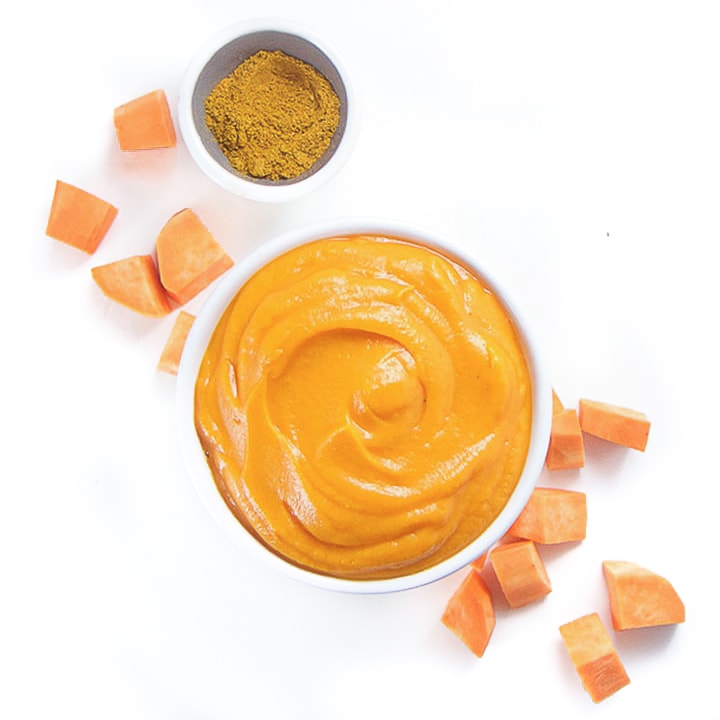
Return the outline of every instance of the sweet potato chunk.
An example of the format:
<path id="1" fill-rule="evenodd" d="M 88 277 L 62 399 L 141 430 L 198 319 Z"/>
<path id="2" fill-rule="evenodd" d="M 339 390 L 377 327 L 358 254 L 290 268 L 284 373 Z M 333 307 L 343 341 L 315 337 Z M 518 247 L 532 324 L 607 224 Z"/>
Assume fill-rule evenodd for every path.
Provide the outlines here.
<path id="1" fill-rule="evenodd" d="M 581 398 L 579 405 L 579 422 L 583 432 L 596 436 L 607 441 L 642 451 L 646 449 L 650 428 L 650 422 L 644 413 L 624 407 Z"/>
<path id="2" fill-rule="evenodd" d="M 148 316 L 159 317 L 167 314 L 173 309 L 160 282 L 155 264 L 151 255 L 141 255 L 127 258 L 92 268 L 91 272 L 93 278 L 105 295 L 129 308 Z"/>
<path id="3" fill-rule="evenodd" d="M 172 216 L 161 230 L 156 240 L 156 252 L 161 282 L 170 296 L 177 304 L 182 305 L 194 297 L 233 265 L 233 261 L 216 240 L 194 211 L 187 208 Z"/>
<path id="4" fill-rule="evenodd" d="M 496 619 L 492 597 L 485 583 L 476 570 L 471 570 L 447 603 L 442 619 L 443 624 L 460 638 L 471 651 L 479 657 L 484 654 L 495 626 Z"/>
<path id="5" fill-rule="evenodd" d="M 563 625 L 559 629 L 563 640 L 572 662 L 586 690 L 594 702 L 598 703 L 629 684 L 630 680 L 608 633 L 598 613 L 591 613 Z"/>
<path id="6" fill-rule="evenodd" d="M 550 470 L 577 469 L 583 467 L 585 463 L 584 443 L 581 429 L 576 409 L 570 408 L 564 408 L 554 413 L 552 417 L 551 433 L 546 460 L 546 467 Z"/>
<path id="7" fill-rule="evenodd" d="M 118 214 L 118 210 L 115 206 L 91 193 L 65 182 L 57 180 L 46 229 L 46 235 L 90 254 L 94 253 Z"/>
<path id="8" fill-rule="evenodd" d="M 166 95 L 163 90 L 159 89 L 134 99 L 114 109 L 114 123 L 119 144 L 122 151 L 133 151 L 176 147 L 176 133 Z"/>
<path id="9" fill-rule="evenodd" d="M 489 560 L 497 578 L 500 587 L 509 605 L 513 608 L 521 607 L 538 600 L 551 592 L 552 587 L 543 562 L 533 541 L 522 540 L 496 546 L 489 554 Z"/>
<path id="10" fill-rule="evenodd" d="M 587 503 L 585 493 L 556 488 L 536 487 L 523 510 L 509 530 L 507 534 L 545 544 L 551 544 L 583 540 L 586 536 L 587 516 Z"/>
<path id="11" fill-rule="evenodd" d="M 158 370 L 170 374 L 177 374 L 182 354 L 186 340 L 195 318 L 195 316 L 182 310 L 180 310 L 162 352 L 157 366 Z"/>
<path id="12" fill-rule="evenodd" d="M 613 627 L 618 630 L 682 623 L 685 619 L 685 606 L 672 584 L 665 578 L 633 562 L 621 561 L 604 561 L 602 567 L 608 591 Z"/>

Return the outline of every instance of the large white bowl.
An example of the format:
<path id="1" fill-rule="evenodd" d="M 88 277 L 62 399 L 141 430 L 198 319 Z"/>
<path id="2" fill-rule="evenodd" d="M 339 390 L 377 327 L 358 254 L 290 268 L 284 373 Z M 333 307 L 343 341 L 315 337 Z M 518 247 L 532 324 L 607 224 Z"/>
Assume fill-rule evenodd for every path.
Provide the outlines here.
<path id="1" fill-rule="evenodd" d="M 293 200 L 322 186 L 340 169 L 347 159 L 355 142 L 358 126 L 358 103 L 348 72 L 336 51 L 310 31 L 289 22 L 259 19 L 229 26 L 208 39 L 189 64 L 181 85 L 178 102 L 178 121 L 182 137 L 194 161 L 203 172 L 225 190 L 248 199 L 264 202 L 281 202 Z M 313 66 L 329 81 L 340 99 L 340 122 L 329 148 L 313 167 L 296 178 L 275 181 L 253 178 L 240 174 L 233 168 L 205 124 L 205 99 L 219 81 L 228 75 L 243 61 L 260 50 L 280 50 Z"/>
<path id="2" fill-rule="evenodd" d="M 485 552 L 502 537 L 526 504 L 541 472 L 546 456 L 551 424 L 551 387 L 542 365 L 536 345 L 527 326 L 501 285 L 475 257 L 458 244 L 403 224 L 357 219 L 316 224 L 281 235 L 263 245 L 235 265 L 222 279 L 196 318 L 185 344 L 177 380 L 177 410 L 181 446 L 192 482 L 209 512 L 225 533 L 248 555 L 292 578 L 326 589 L 355 593 L 385 593 L 413 588 L 432 582 L 460 569 Z M 520 335 L 531 371 L 533 410 L 531 439 L 524 469 L 514 492 L 502 511 L 485 531 L 473 542 L 450 558 L 422 571 L 394 578 L 373 580 L 357 580 L 333 577 L 298 567 L 269 550 L 244 528 L 229 509 L 217 488 L 196 433 L 194 421 L 194 390 L 199 367 L 212 332 L 227 306 L 247 279 L 275 257 L 295 247 L 317 239 L 356 234 L 365 234 L 403 238 L 421 243 L 457 258 L 487 282 L 504 304 Z"/>

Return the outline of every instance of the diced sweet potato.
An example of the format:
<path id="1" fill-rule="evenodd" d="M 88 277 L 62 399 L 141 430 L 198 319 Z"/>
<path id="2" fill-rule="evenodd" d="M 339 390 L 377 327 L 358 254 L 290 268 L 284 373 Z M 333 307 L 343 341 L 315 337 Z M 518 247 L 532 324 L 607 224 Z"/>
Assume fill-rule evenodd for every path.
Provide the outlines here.
<path id="1" fill-rule="evenodd" d="M 672 584 L 665 578 L 633 562 L 621 561 L 604 561 L 602 567 L 608 591 L 613 627 L 617 630 L 623 630 L 681 623 L 685 621 L 685 606 Z"/>
<path id="2" fill-rule="evenodd" d="M 100 288 L 107 296 L 129 308 L 147 316 L 158 317 L 166 315 L 172 308 L 165 291 L 160 282 L 155 264 L 151 255 L 141 255 L 127 258 L 92 268 L 92 276 Z"/>
<path id="3" fill-rule="evenodd" d="M 183 310 L 180 310 L 173 325 L 169 336 L 162 352 L 157 366 L 158 370 L 170 374 L 177 374 L 182 354 L 186 340 L 195 318 L 195 316 Z"/>
<path id="4" fill-rule="evenodd" d="M 460 638 L 471 651 L 479 657 L 484 654 L 494 629 L 496 621 L 494 606 L 491 594 L 477 571 L 471 570 L 448 602 L 442 617 L 443 624 Z"/>
<path id="5" fill-rule="evenodd" d="M 57 180 L 46 229 L 46 235 L 90 254 L 94 253 L 118 214 L 118 209 L 108 202 L 88 192 L 68 183 Z"/>
<path id="6" fill-rule="evenodd" d="M 114 122 L 116 133 L 121 150 L 126 151 L 133 151 L 176 147 L 176 134 L 170 109 L 165 92 L 161 90 L 155 90 L 132 100 L 114 109 Z"/>
<path id="7" fill-rule="evenodd" d="M 559 629 L 563 640 L 572 662 L 586 690 L 594 702 L 600 702 L 629 684 L 630 680 L 611 639 L 598 613 L 591 613 L 563 625 Z"/>
<path id="8" fill-rule="evenodd" d="M 571 408 L 565 408 L 554 413 L 552 417 L 551 434 L 546 459 L 546 467 L 550 470 L 577 469 L 583 467 L 585 463 L 584 441 L 576 410 Z"/>
<path id="9" fill-rule="evenodd" d="M 642 451 L 646 449 L 650 428 L 650 422 L 644 413 L 616 405 L 585 399 L 581 399 L 579 403 L 579 422 L 583 432 L 596 436 L 607 441 Z"/>
<path id="10" fill-rule="evenodd" d="M 587 518 L 587 503 L 585 493 L 556 488 L 535 487 L 525 507 L 509 530 L 507 534 L 545 544 L 551 544 L 583 540 L 586 536 Z"/>
<path id="11" fill-rule="evenodd" d="M 161 230 L 156 240 L 156 252 L 161 282 L 172 299 L 181 306 L 194 297 L 233 265 L 233 261 L 216 240 L 194 211 L 186 208 L 173 215 Z"/>
<path id="12" fill-rule="evenodd" d="M 496 546 L 489 554 L 489 560 L 499 584 L 500 588 L 508 603 L 514 609 L 536 601 L 551 592 L 552 588 L 545 566 L 538 552 L 534 542 L 527 540 L 521 540 Z"/>

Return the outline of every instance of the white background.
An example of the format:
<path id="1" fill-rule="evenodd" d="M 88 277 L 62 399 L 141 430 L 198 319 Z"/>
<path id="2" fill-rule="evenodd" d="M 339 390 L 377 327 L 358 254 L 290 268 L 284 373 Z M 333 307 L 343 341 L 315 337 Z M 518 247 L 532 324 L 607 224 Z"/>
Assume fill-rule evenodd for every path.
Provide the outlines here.
<path id="1" fill-rule="evenodd" d="M 355 5 L 324 1 L 126 0 L 120 4 L 69 0 L 18 4 L 2 24 L 3 109 L 1 118 L 3 211 L 0 529 L 0 718 L 223 720 L 238 717 L 323 719 L 472 717 L 637 718 L 660 712 L 691 718 L 720 718 L 717 700 L 718 401 L 716 248 L 720 237 L 720 45 L 711 2 L 545 2 L 365 0 Z M 185 206 L 194 208 L 235 259 L 282 231 L 313 221 L 358 215 L 407 221 L 467 243 L 511 291 L 539 337 L 554 387 L 568 406 L 587 396 L 643 410 L 654 423 L 645 454 L 587 441 L 587 465 L 581 472 L 543 474 L 539 483 L 586 491 L 590 515 L 587 540 L 573 547 L 542 550 L 555 589 L 543 602 L 514 612 L 498 600 L 497 626 L 487 653 L 478 660 L 439 623 L 442 610 L 463 572 L 418 590 L 389 596 L 351 597 L 300 586 L 254 565 L 224 538 L 200 505 L 181 461 L 174 416 L 174 378 L 154 370 L 175 315 L 152 321 L 106 300 L 91 280 L 91 266 L 152 250 L 155 235 L 170 215 Z M 206 37 L 225 24 L 260 14 L 298 20 L 335 47 L 351 70 L 363 111 L 356 150 L 342 172 L 314 195 L 282 207 L 251 204 L 216 189 L 192 164 L 185 148 L 122 156 L 112 126 L 113 107 L 156 88 L 164 88 L 174 106 L 184 68 Z M 561 643 L 558 625 L 591 611 L 610 621 L 600 564 L 603 559 L 632 560 L 669 577 L 687 604 L 686 624 L 613 636 L 633 684 L 596 707 L 584 692 Z M 119 206 L 121 214 L 92 258 L 44 236 L 49 204 L 58 177 L 95 193 Z M 196 313 L 207 294 L 185 308 Z"/>

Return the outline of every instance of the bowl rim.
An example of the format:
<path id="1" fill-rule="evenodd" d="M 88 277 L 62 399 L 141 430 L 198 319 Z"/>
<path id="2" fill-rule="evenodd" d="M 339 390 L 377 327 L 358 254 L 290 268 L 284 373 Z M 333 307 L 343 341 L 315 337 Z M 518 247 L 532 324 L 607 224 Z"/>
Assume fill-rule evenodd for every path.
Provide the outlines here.
<path id="1" fill-rule="evenodd" d="M 356 142 L 359 131 L 359 110 L 357 94 L 346 65 L 338 53 L 329 43 L 301 24 L 284 20 L 265 18 L 257 18 L 234 23 L 220 29 L 205 40 L 189 63 L 180 84 L 177 103 L 177 114 L 180 133 L 193 161 L 208 177 L 225 190 L 250 200 L 269 203 L 292 201 L 320 187 L 330 180 L 346 162 Z M 207 63 L 223 47 L 243 36 L 264 32 L 270 32 L 295 36 L 315 46 L 334 66 L 343 84 L 346 101 L 346 114 L 343 132 L 332 155 L 317 171 L 294 183 L 273 185 L 256 183 L 231 172 L 221 166 L 209 153 L 205 147 L 193 119 L 192 106 L 193 93 L 199 77 Z"/>
<path id="2" fill-rule="evenodd" d="M 253 559 L 294 579 L 324 589 L 357 594 L 388 593 L 420 587 L 445 577 L 466 566 L 489 549 L 502 538 L 526 504 L 541 474 L 549 441 L 552 411 L 551 386 L 535 340 L 515 305 L 501 284 L 482 265 L 474 255 L 453 242 L 411 225 L 393 221 L 351 218 L 309 224 L 280 234 L 261 245 L 238 262 L 223 276 L 198 313 L 189 332 L 178 369 L 176 389 L 176 416 L 181 450 L 191 482 L 207 510 L 226 535 Z M 421 571 L 397 577 L 369 580 L 357 580 L 321 574 L 295 565 L 267 548 L 246 530 L 229 509 L 216 486 L 197 436 L 194 423 L 194 391 L 197 374 L 208 340 L 225 308 L 245 281 L 255 272 L 277 256 L 291 249 L 317 239 L 360 234 L 402 238 L 420 243 L 455 257 L 486 281 L 498 296 L 512 319 L 523 344 L 531 374 L 533 407 L 531 439 L 523 471 L 515 489 L 502 511 L 478 538 L 450 558 Z"/>

